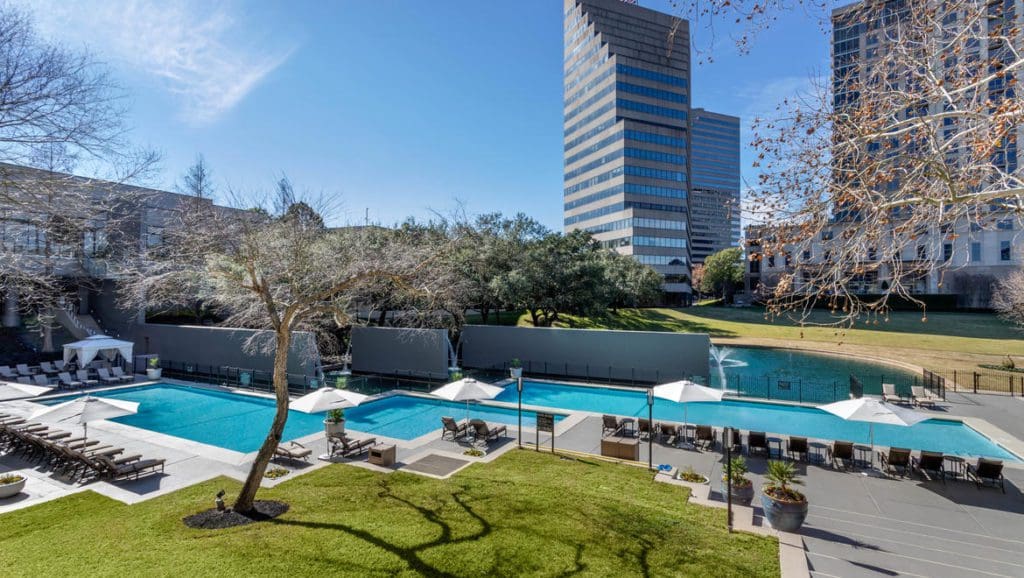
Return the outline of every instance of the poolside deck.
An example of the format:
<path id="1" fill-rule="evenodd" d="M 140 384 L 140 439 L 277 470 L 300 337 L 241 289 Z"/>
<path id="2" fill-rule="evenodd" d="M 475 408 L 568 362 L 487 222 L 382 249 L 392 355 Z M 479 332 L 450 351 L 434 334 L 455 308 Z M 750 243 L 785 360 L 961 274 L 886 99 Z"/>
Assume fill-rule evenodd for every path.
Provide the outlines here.
<path id="1" fill-rule="evenodd" d="M 810 503 L 810 514 L 801 534 L 810 573 L 815 576 L 959 576 L 963 575 L 1024 576 L 1024 539 L 1018 535 L 1024 524 L 1024 467 L 1015 463 L 1006 468 L 1007 494 L 991 489 L 979 490 L 964 481 L 926 482 L 919 479 L 889 479 L 873 473 L 836 471 L 827 466 L 799 464 Z M 0 456 L 0 473 L 14 469 L 30 477 L 26 495 L 0 502 L 0 513 L 89 489 L 125 503 L 139 502 L 221 475 L 243 479 L 253 456 L 107 422 L 90 425 L 90 437 L 126 448 L 127 452 L 168 459 L 165 473 L 130 482 L 74 484 L 8 456 Z M 482 458 L 463 455 L 471 443 L 440 438 L 439 431 L 408 441 L 377 438 L 397 446 L 397 463 L 389 469 L 368 464 L 364 456 L 351 460 L 352 465 L 384 471 L 400 470 L 440 478 L 451 476 L 470 464 L 489 461 L 517 446 L 518 431 L 510 425 L 508 435 Z M 1024 435 L 1024 400 L 999 396 L 950 394 L 948 402 L 935 413 L 940 416 L 960 416 L 982 419 L 1018 442 Z M 654 443 L 653 463 L 693 468 L 713 480 L 708 499 L 721 500 L 717 483 L 723 469 L 720 451 L 692 451 Z M 592 454 L 600 454 L 601 416 L 577 413 L 557 424 L 555 449 Z M 293 473 L 276 480 L 264 480 L 268 487 L 329 464 L 315 459 L 310 462 L 280 462 Z M 317 455 L 327 453 L 327 441 L 318 433 L 299 440 Z M 751 477 L 759 488 L 766 465 L 764 458 L 750 458 Z M 646 465 L 648 443 L 642 442 L 639 463 L 622 467 Z M 540 434 L 541 448 L 547 450 L 551 436 Z M 524 431 L 526 442 L 535 440 L 534 430 Z M 35 406 L 23 402 L 22 410 L 29 413 Z M 4 407 L 17 407 L 21 401 Z"/>

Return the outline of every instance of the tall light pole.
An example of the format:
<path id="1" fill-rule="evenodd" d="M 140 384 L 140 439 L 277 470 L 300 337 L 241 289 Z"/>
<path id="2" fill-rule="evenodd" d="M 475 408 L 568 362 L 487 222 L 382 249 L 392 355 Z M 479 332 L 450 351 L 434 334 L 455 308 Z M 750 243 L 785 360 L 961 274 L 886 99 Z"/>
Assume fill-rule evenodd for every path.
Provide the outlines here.
<path id="1" fill-rule="evenodd" d="M 726 449 L 726 459 L 727 463 L 726 467 L 727 487 L 727 524 L 728 532 L 731 533 L 733 528 L 732 495 L 732 475 L 731 450 L 732 446 L 731 441 L 732 437 L 731 433 L 732 427 L 726 427 L 724 432 Z"/>
<path id="2" fill-rule="evenodd" d="M 647 402 L 649 410 L 648 431 L 649 452 L 648 450 L 649 458 L 649 469 L 653 469 L 653 402 L 654 404 L 653 388 L 649 388 L 647 391 Z"/>

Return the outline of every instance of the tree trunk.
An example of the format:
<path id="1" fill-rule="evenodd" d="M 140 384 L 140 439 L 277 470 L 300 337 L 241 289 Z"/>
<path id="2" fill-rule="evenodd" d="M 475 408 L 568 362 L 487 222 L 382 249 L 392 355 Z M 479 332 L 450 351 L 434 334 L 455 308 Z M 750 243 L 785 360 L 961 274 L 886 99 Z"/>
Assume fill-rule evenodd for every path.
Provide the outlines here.
<path id="1" fill-rule="evenodd" d="M 385 325 L 387 316 L 388 310 L 384 309 L 382 309 L 379 314 L 378 319 L 378 325 L 379 327 L 383 327 Z"/>
<path id="2" fill-rule="evenodd" d="M 483 325 L 488 325 L 489 312 L 490 314 L 489 308 L 485 307 L 480 307 L 480 311 L 481 321 Z"/>
<path id="3" fill-rule="evenodd" d="M 233 506 L 234 510 L 241 512 L 248 512 L 252 510 L 255 497 L 262 481 L 266 470 L 281 440 L 288 415 L 289 395 L 287 377 L 287 365 L 290 346 L 290 332 L 287 327 L 277 330 L 273 375 L 273 382 L 276 400 L 276 412 L 270 429 L 254 461 L 244 484 Z"/>
<path id="4" fill-rule="evenodd" d="M 531 309 L 529 309 L 530 316 L 534 327 L 536 327 L 540 326 L 539 323 L 538 315 L 537 310 Z"/>

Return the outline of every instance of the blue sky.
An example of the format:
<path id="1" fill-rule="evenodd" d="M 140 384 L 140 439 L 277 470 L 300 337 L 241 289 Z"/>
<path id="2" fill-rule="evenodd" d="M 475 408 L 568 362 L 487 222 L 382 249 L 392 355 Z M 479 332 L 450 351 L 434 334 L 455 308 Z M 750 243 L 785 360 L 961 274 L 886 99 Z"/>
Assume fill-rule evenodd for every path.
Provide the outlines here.
<path id="1" fill-rule="evenodd" d="M 73 46 L 86 46 L 111 65 L 120 82 L 130 91 L 133 139 L 163 152 L 163 174 L 154 185 L 171 189 L 198 153 L 204 153 L 220 189 L 245 193 L 269 190 L 283 171 L 299 190 L 338 197 L 336 222 L 361 222 L 367 208 L 372 221 L 390 224 L 407 216 L 428 217 L 432 211 L 449 212 L 462 202 L 469 213 L 524 211 L 553 228 L 561 229 L 562 151 L 562 3 L 557 0 L 476 1 L 472 0 L 396 0 L 272 3 L 182 1 L 172 4 L 141 0 L 74 3 L 43 0 L 31 2 L 42 34 Z M 828 72 L 828 44 L 817 17 L 797 11 L 784 15 L 772 29 L 758 36 L 749 55 L 739 55 L 726 26 L 716 29 L 715 41 L 707 30 L 692 29 L 695 44 L 715 54 L 714 63 L 693 66 L 692 105 L 740 116 L 745 126 L 755 115 L 769 113 L 781 99 L 806 86 L 811 74 Z M 641 5 L 670 12 L 668 0 L 641 0 Z"/>

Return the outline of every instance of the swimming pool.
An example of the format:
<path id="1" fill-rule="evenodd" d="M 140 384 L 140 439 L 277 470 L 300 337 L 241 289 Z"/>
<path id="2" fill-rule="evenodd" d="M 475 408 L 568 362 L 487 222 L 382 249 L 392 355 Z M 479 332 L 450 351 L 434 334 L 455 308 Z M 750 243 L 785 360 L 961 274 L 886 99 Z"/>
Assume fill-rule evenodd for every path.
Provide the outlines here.
<path id="1" fill-rule="evenodd" d="M 137 414 L 111 419 L 115 422 L 245 453 L 256 451 L 264 440 L 275 411 L 275 402 L 271 399 L 194 387 L 162 383 L 158 384 L 92 393 L 93 396 L 140 402 Z M 406 395 L 396 395 L 372 401 L 345 411 L 347 429 L 405 440 L 409 440 L 440 429 L 440 417 L 447 415 L 462 419 L 466 411 L 466 404 Z M 300 438 L 323 430 L 324 415 L 290 411 L 282 440 L 290 440 Z M 476 404 L 471 407 L 470 417 L 509 425 L 517 423 L 517 411 Z M 523 427 L 534 427 L 535 413 L 523 412 Z M 78 396 L 64 396 L 40 402 L 50 406 Z M 556 415 L 556 421 L 565 416 Z"/>
<path id="2" fill-rule="evenodd" d="M 693 423 L 835 440 L 869 443 L 869 427 L 867 423 L 846 421 L 817 408 L 727 399 L 720 403 L 690 403 L 686 409 L 688 423 Z M 1018 457 L 961 422 L 949 420 L 931 419 L 910 427 L 874 425 L 874 444 L 882 446 L 892 446 L 940 452 L 968 457 L 986 457 L 1020 462 Z M 641 417 L 647 417 L 646 391 L 558 384 L 523 380 L 523 404 L 578 411 Z M 684 410 L 682 404 L 656 398 L 653 410 L 655 419 L 683 422 Z M 517 402 L 515 387 L 509 387 L 495 400 L 507 402 Z"/>

